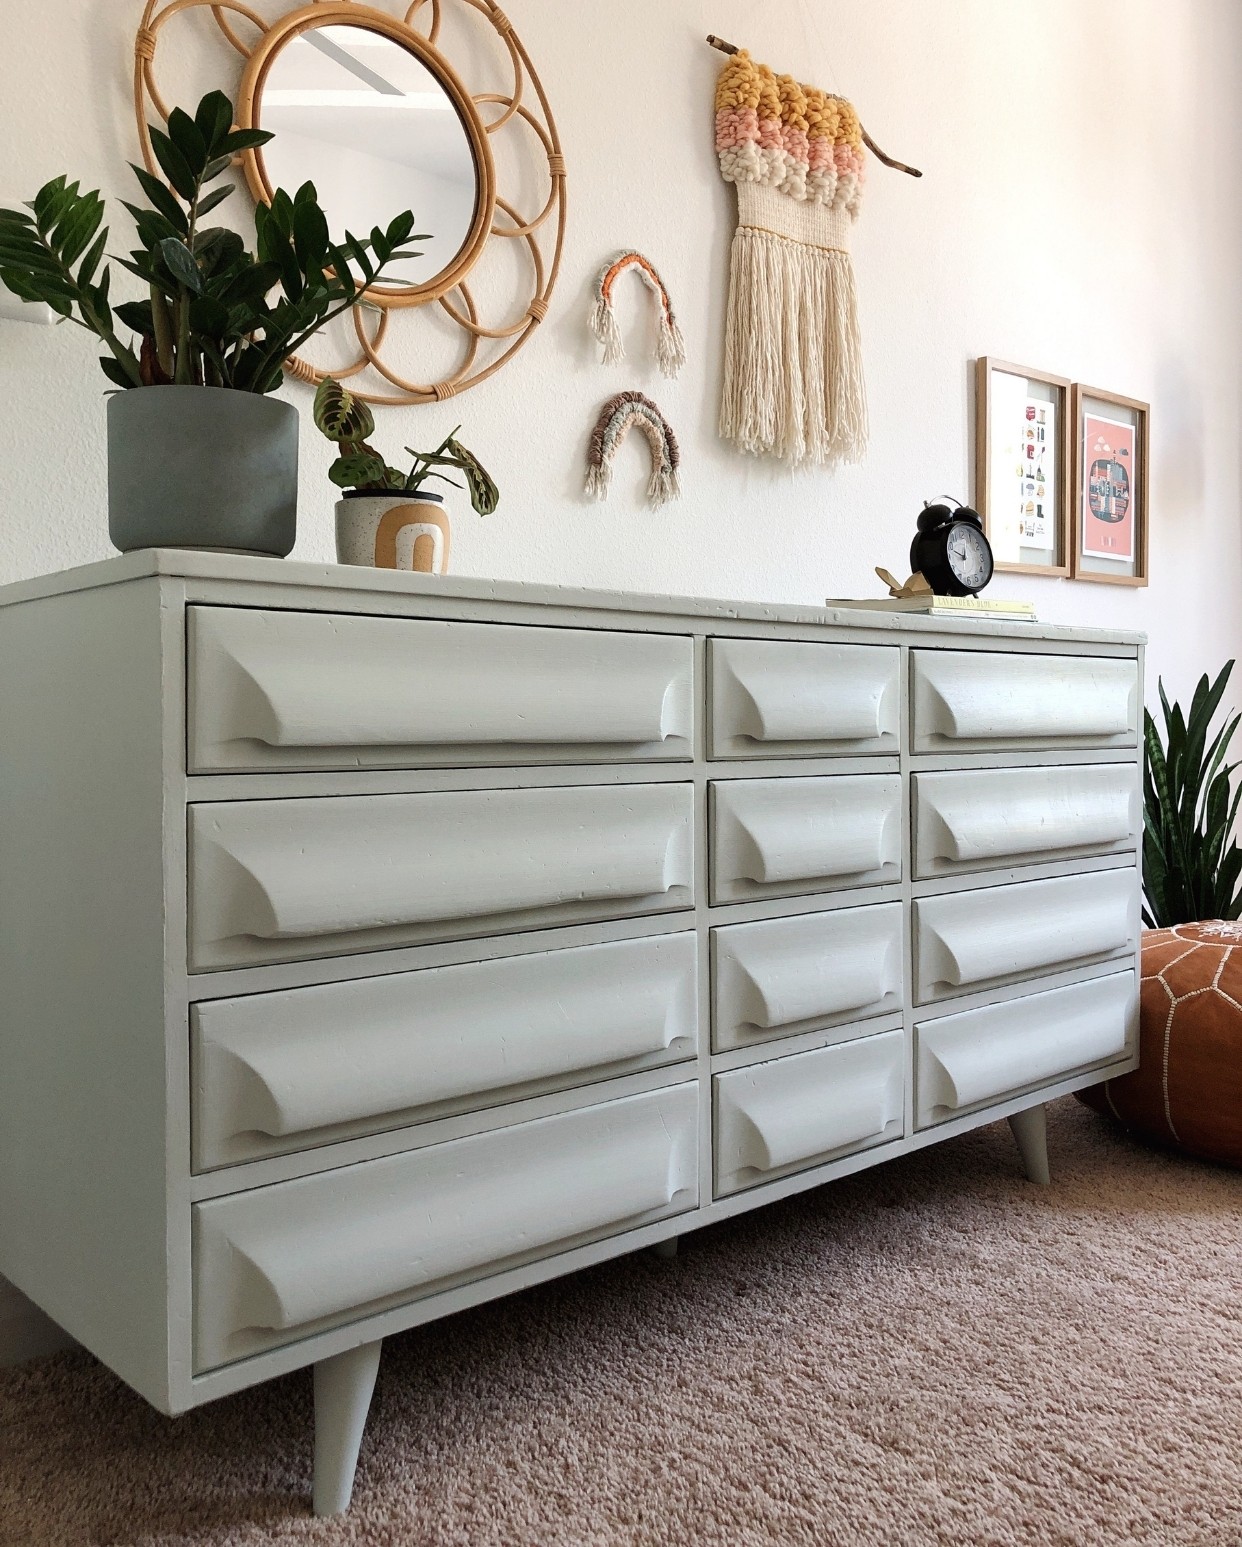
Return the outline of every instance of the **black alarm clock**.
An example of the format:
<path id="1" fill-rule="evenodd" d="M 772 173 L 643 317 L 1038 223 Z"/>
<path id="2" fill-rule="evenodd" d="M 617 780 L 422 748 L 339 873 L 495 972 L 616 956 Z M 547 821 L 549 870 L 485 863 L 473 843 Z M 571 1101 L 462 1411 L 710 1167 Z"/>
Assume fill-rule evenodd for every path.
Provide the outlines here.
<path id="1" fill-rule="evenodd" d="M 982 520 L 976 511 L 947 496 L 951 503 L 927 502 L 917 518 L 917 531 L 910 549 L 910 566 L 913 573 L 922 574 L 935 594 L 951 596 L 977 595 L 993 577 L 994 563 L 991 547 L 984 533 Z"/>

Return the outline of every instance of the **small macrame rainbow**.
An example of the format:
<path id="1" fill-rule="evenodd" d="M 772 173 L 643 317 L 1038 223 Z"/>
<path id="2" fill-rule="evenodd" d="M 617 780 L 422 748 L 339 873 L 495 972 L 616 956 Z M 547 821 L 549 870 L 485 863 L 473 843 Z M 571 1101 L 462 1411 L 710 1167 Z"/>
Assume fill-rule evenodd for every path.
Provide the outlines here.
<path id="1" fill-rule="evenodd" d="M 676 436 L 656 404 L 638 391 L 622 391 L 610 398 L 605 404 L 591 436 L 587 461 L 586 494 L 601 501 L 607 498 L 616 454 L 630 429 L 637 426 L 650 445 L 653 464 L 647 491 L 648 500 L 656 507 L 680 496 L 679 468 L 680 454 Z"/>
<path id="2" fill-rule="evenodd" d="M 659 309 L 659 329 L 656 347 L 656 358 L 662 375 L 674 378 L 685 363 L 685 348 L 682 334 L 673 312 L 667 289 L 654 265 L 639 252 L 627 250 L 619 253 L 602 268 L 596 280 L 594 302 L 590 318 L 591 331 L 604 348 L 603 363 L 610 364 L 625 359 L 625 349 L 614 306 L 613 293 L 617 281 L 627 269 L 635 269 L 646 288 L 656 297 Z"/>

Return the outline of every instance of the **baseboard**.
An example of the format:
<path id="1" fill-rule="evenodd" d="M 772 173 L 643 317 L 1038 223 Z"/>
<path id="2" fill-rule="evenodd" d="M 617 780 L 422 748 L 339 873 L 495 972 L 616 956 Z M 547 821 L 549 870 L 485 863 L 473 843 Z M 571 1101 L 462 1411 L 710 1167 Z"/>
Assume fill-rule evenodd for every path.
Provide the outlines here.
<path id="1" fill-rule="evenodd" d="M 18 1364 L 73 1346 L 73 1339 L 6 1280 L 0 1278 L 0 1367 Z"/>

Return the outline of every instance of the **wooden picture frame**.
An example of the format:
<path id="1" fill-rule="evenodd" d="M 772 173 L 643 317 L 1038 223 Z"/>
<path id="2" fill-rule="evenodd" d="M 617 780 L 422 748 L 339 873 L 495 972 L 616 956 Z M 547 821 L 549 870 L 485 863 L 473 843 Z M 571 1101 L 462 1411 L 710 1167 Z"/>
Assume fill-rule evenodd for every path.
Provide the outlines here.
<path id="1" fill-rule="evenodd" d="M 1075 447 L 1073 477 L 1073 578 L 1092 582 L 1139 587 L 1148 585 L 1148 564 L 1150 496 L 1150 405 L 1143 401 L 1076 383 L 1073 388 L 1072 405 Z M 1097 496 L 1093 469 L 1107 464 L 1124 471 L 1125 511 L 1115 515 L 1115 499 L 1121 492 L 1111 479 L 1105 485 L 1107 491 Z M 1118 542 L 1121 548 L 1117 557 L 1103 552 L 1103 545 Z M 1120 447 L 1108 432 L 1113 426 L 1121 437 Z M 1112 507 L 1107 515 L 1101 514 L 1101 507 Z M 1132 457 L 1132 465 L 1120 460 Z"/>
<path id="2" fill-rule="evenodd" d="M 1072 462 L 1074 442 L 1070 379 L 989 357 L 976 360 L 975 504 L 992 548 L 997 571 L 1068 578 L 1072 571 Z"/>

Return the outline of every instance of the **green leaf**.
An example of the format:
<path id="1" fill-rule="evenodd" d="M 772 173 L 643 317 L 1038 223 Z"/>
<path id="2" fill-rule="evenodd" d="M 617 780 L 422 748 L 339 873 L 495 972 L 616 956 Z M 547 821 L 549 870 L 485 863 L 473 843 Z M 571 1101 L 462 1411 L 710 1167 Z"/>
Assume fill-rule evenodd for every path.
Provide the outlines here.
<path id="1" fill-rule="evenodd" d="M 329 479 L 341 488 L 361 487 L 384 482 L 387 474 L 387 468 L 382 458 L 373 453 L 354 453 L 337 458 L 329 469 Z"/>
<path id="2" fill-rule="evenodd" d="M 188 203 L 196 196 L 196 176 L 180 150 L 169 137 L 155 126 L 151 124 L 149 131 L 153 151 L 159 164 L 172 188 Z"/>
<path id="3" fill-rule="evenodd" d="M 114 384 L 127 389 L 136 385 L 130 379 L 118 361 L 108 354 L 99 356 L 99 363 L 104 373 Z"/>
<path id="4" fill-rule="evenodd" d="M 183 242 L 170 238 L 159 243 L 159 253 L 169 272 L 177 282 L 195 294 L 202 293 L 202 277 L 193 255 Z"/>
<path id="5" fill-rule="evenodd" d="M 168 222 L 173 234 L 184 235 L 188 232 L 188 222 L 184 209 L 174 194 L 163 181 L 139 165 L 131 163 L 131 168 L 154 209 Z M 125 205 L 137 219 L 137 213 L 132 206 Z"/>
<path id="6" fill-rule="evenodd" d="M 153 335 L 155 330 L 152 313 L 152 304 L 149 300 L 131 301 L 118 305 L 115 310 L 116 316 L 124 326 L 141 335 Z"/>
<path id="7" fill-rule="evenodd" d="M 218 300 L 209 296 L 200 296 L 190 300 L 189 315 L 191 330 L 196 335 L 202 335 L 209 339 L 222 338 L 229 329 L 229 309 Z"/>
<path id="8" fill-rule="evenodd" d="M 312 274 L 321 271 L 328 254 L 329 236 L 327 222 L 318 204 L 300 198 L 294 207 L 293 222 L 293 234 L 294 250 L 304 274 Z"/>
<path id="9" fill-rule="evenodd" d="M 321 383 L 316 393 L 313 406 L 313 422 L 327 438 L 338 443 L 365 441 L 375 430 L 374 417 L 369 407 L 329 375 Z"/>
<path id="10" fill-rule="evenodd" d="M 235 191 L 234 185 L 230 185 L 216 190 L 200 199 L 197 208 L 197 214 L 200 219 L 213 210 Z"/>
<path id="11" fill-rule="evenodd" d="M 214 147 L 219 155 L 233 156 L 245 150 L 259 147 L 269 142 L 274 136 L 272 132 L 253 129 L 237 130 L 226 136 Z"/>
<path id="12" fill-rule="evenodd" d="M 105 228 L 99 232 L 94 244 L 84 257 L 78 271 L 77 281 L 80 287 L 85 287 L 93 279 L 106 246 L 109 231 Z"/>
<path id="13" fill-rule="evenodd" d="M 209 159 L 207 143 L 196 123 L 184 110 L 174 106 L 168 117 L 168 134 L 196 180 L 201 177 Z"/>
<path id="14" fill-rule="evenodd" d="M 218 90 L 207 93 L 200 101 L 195 113 L 194 122 L 209 155 L 219 155 L 221 143 L 229 133 L 233 120 L 233 107 L 227 95 Z"/>
<path id="15" fill-rule="evenodd" d="M 1196 685 L 1188 714 L 1168 699 L 1161 681 L 1157 686 L 1164 727 L 1164 741 L 1150 712 L 1144 714 L 1144 919 L 1156 928 L 1211 917 L 1236 918 L 1242 913 L 1242 851 L 1235 837 L 1242 792 L 1242 785 L 1233 784 L 1240 765 L 1228 762 L 1228 748 L 1242 720 L 1240 714 L 1229 715 L 1212 731 L 1234 663 L 1229 661 L 1213 683 L 1205 674 Z"/>

